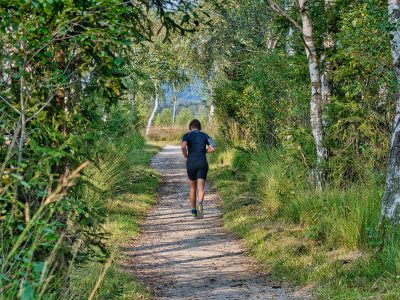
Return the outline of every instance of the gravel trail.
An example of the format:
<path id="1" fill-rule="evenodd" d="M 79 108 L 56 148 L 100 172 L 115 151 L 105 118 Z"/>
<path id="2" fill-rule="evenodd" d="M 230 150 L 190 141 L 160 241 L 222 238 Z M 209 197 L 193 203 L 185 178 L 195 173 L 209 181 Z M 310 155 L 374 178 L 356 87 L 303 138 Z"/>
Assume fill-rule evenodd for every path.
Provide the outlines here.
<path id="1" fill-rule="evenodd" d="M 152 165 L 162 176 L 162 182 L 158 190 L 158 202 L 152 209 L 142 225 L 142 232 L 140 238 L 125 247 L 124 251 L 127 256 L 127 270 L 136 276 L 153 291 L 155 299 L 213 299 L 306 299 L 305 295 L 290 288 L 274 284 L 268 277 L 258 272 L 254 264 L 247 255 L 245 249 L 235 237 L 224 230 L 222 222 L 222 215 L 217 204 L 217 193 L 207 187 L 204 205 L 205 209 L 204 219 L 193 219 L 190 214 L 190 207 L 188 201 L 188 182 L 184 161 L 181 155 L 180 146 L 167 146 L 153 158 Z"/>

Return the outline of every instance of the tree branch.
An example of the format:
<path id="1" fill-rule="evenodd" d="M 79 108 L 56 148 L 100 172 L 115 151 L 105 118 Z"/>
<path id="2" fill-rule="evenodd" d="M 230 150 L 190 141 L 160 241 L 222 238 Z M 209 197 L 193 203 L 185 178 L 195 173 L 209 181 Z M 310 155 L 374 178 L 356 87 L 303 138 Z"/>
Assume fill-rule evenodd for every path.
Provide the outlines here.
<path id="1" fill-rule="evenodd" d="M 0 95 L 0 97 L 9 107 L 15 111 L 20 115 L 21 115 L 21 112 L 10 104 L 5 98 Z"/>
<path id="2" fill-rule="evenodd" d="M 286 12 L 274 1 L 272 0 L 265 0 L 267 1 L 267 5 L 276 13 L 281 16 L 285 18 L 290 22 L 301 32 L 303 32 L 302 26 L 297 22 Z"/>
<path id="3" fill-rule="evenodd" d="M 42 107 L 31 116 L 28 118 L 27 118 L 26 122 L 28 122 L 37 116 L 47 105 L 51 102 L 54 97 L 54 95 L 52 95 L 52 96 L 48 98 L 48 99 Z"/>

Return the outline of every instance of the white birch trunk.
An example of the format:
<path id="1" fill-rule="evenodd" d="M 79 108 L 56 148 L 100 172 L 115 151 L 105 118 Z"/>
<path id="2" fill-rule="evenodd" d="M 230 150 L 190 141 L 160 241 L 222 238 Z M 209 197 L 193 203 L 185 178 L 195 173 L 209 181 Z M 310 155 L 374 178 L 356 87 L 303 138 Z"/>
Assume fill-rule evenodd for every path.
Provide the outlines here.
<path id="1" fill-rule="evenodd" d="M 397 225 L 400 220 L 400 25 L 400 0 L 388 0 L 388 10 L 390 23 L 393 24 L 395 29 L 392 33 L 392 55 L 394 68 L 397 79 L 397 90 L 396 109 L 394 119 L 393 130 L 391 139 L 390 156 L 387 170 L 386 185 L 381 208 L 381 215 L 382 219 L 388 219 Z"/>
<path id="2" fill-rule="evenodd" d="M 4 84 L 8 86 L 12 84 L 12 79 L 11 70 L 13 65 L 12 65 L 10 57 L 13 51 L 13 49 L 11 45 L 6 43 L 3 46 L 3 55 L 2 65 L 2 79 Z M 8 35 L 12 35 L 12 27 L 9 27 L 5 29 L 6 34 Z"/>
<path id="3" fill-rule="evenodd" d="M 286 48 L 285 46 L 286 54 L 288 57 L 292 56 L 295 54 L 295 50 L 294 50 L 292 41 L 294 32 L 294 30 L 293 26 L 290 26 L 287 32 L 286 37 Z M 292 1 L 290 0 L 285 0 L 285 12 L 287 12 L 289 11 L 292 4 Z"/>
<path id="4" fill-rule="evenodd" d="M 327 117 L 327 113 L 326 109 L 330 102 L 331 102 L 332 92 L 332 84 L 328 75 L 332 73 L 332 68 L 331 64 L 327 60 L 326 53 L 322 54 L 320 59 L 320 63 L 322 67 L 321 82 L 321 115 L 323 130 L 324 133 L 326 133 L 328 124 Z M 325 50 L 329 50 L 325 47 L 324 45 Z M 324 43 L 325 45 L 325 40 Z"/>
<path id="5" fill-rule="evenodd" d="M 325 114 L 326 112 L 324 108 L 330 103 L 332 94 L 332 85 L 329 76 L 332 71 L 332 66 L 328 60 L 326 53 L 334 47 L 334 42 L 333 33 L 328 30 L 325 34 L 323 42 L 324 52 L 321 56 L 320 61 L 323 70 L 321 76 L 321 86 L 322 108 L 322 116 L 323 128 L 325 129 L 327 125 L 326 116 Z M 325 14 L 329 13 L 331 9 L 335 2 L 335 0 L 325 0 Z"/>
<path id="6" fill-rule="evenodd" d="M 316 186 L 318 190 L 322 190 L 323 179 L 322 164 L 327 158 L 327 151 L 323 144 L 323 130 L 321 114 L 321 106 L 322 102 L 321 91 L 321 77 L 319 67 L 319 62 L 315 46 L 314 40 L 312 23 L 306 3 L 306 0 L 300 0 L 298 1 L 302 23 L 302 31 L 304 39 L 310 74 L 311 86 L 310 115 L 310 119 L 312 132 L 316 149 L 316 154 L 317 160 L 315 176 Z"/>
<path id="7" fill-rule="evenodd" d="M 292 44 L 292 40 L 294 31 L 293 27 L 289 27 L 286 37 L 286 52 L 287 56 L 293 56 L 295 53 L 295 51 Z"/>
<path id="8" fill-rule="evenodd" d="M 174 84 L 173 86 L 173 110 L 172 119 L 172 123 L 175 124 L 176 120 L 176 114 L 177 100 L 176 89 Z"/>
<path id="9" fill-rule="evenodd" d="M 330 63 L 326 61 L 326 55 L 321 56 L 321 63 L 323 66 L 323 71 L 321 77 L 321 87 L 322 103 L 323 103 L 325 107 L 330 102 L 332 94 L 332 86 L 329 77 L 329 73 L 331 72 L 331 68 Z"/>
<path id="10" fill-rule="evenodd" d="M 273 34 L 273 31 L 272 33 L 271 31 L 270 36 L 267 43 L 267 48 L 268 50 L 272 50 L 275 49 L 278 42 L 278 37 Z"/>
<path id="11" fill-rule="evenodd" d="M 150 116 L 148 120 L 145 134 L 147 137 L 149 133 L 150 132 L 151 126 L 158 108 L 159 100 L 158 90 L 156 86 L 155 92 L 154 103 L 154 107 Z"/>
<path id="12" fill-rule="evenodd" d="M 208 119 L 209 124 L 212 124 L 215 112 L 215 107 L 212 103 L 210 106 L 210 109 Z"/>
<path id="13" fill-rule="evenodd" d="M 174 101 L 173 108 L 172 123 L 175 124 L 176 120 L 176 109 L 177 103 L 175 99 Z"/>

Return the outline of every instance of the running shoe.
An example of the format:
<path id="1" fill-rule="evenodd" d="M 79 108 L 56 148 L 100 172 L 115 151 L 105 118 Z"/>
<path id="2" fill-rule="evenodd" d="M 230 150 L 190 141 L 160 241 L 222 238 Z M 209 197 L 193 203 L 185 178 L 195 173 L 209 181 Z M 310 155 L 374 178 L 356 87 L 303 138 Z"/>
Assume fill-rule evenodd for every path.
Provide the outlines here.
<path id="1" fill-rule="evenodd" d="M 203 218 L 203 202 L 201 201 L 202 202 L 198 202 L 197 208 L 198 218 Z"/>
<path id="2" fill-rule="evenodd" d="M 196 209 L 192 209 L 191 212 L 193 218 L 197 218 L 198 214 Z"/>

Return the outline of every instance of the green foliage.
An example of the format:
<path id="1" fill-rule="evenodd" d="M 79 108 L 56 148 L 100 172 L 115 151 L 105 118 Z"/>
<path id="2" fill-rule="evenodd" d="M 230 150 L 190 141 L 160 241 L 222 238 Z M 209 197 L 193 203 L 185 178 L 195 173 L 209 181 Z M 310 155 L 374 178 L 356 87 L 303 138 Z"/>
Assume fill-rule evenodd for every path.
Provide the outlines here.
<path id="1" fill-rule="evenodd" d="M 149 158 L 138 132 L 149 117 L 155 94 L 159 94 L 164 83 L 174 86 L 179 90 L 195 73 L 202 78 L 215 111 L 213 126 L 218 127 L 222 140 L 219 144 L 231 147 L 218 155 L 218 169 L 214 175 L 225 199 L 226 224 L 243 237 L 259 261 L 268 263 L 275 275 L 304 284 L 316 284 L 318 293 L 326 298 L 396 297 L 400 294 L 395 282 L 399 275 L 399 237 L 395 228 L 378 228 L 379 206 L 388 155 L 390 129 L 398 83 L 392 71 L 390 40 L 386 1 L 368 0 L 308 1 L 320 70 L 332 85 L 332 99 L 322 105 L 324 144 L 328 151 L 328 160 L 323 167 L 326 177 L 326 189 L 321 194 L 314 191 L 315 146 L 310 126 L 310 82 L 303 40 L 286 16 L 279 15 L 262 1 L 242 0 L 222 3 L 211 1 L 197 5 L 190 1 L 171 3 L 150 0 L 132 3 L 120 0 L 92 1 L 27 1 L 17 0 L 0 3 L 1 76 L 0 115 L 0 213 L 1 259 L 0 292 L 5 299 L 53 299 L 71 296 L 69 282 L 70 270 L 91 261 L 94 270 L 99 270 L 110 251 L 104 224 L 107 219 L 116 227 L 108 228 L 116 242 L 122 241 L 123 229 L 136 234 L 141 214 L 152 202 L 156 178 L 144 165 Z M 194 116 L 206 123 L 206 111 L 185 107 L 177 115 L 177 124 L 185 129 Z M 289 1 L 276 1 L 293 20 L 300 21 L 299 9 Z M 155 118 L 158 125 L 169 125 L 172 119 L 170 110 L 164 110 Z M 95 280 L 91 275 L 89 280 L 74 287 L 77 293 L 86 295 Z M 92 162 L 78 177 L 72 172 L 86 161 Z M 194 31 L 195 27 L 199 31 L 184 39 L 172 33 Z M 120 281 L 111 279 L 107 288 L 111 290 L 118 287 Z M 170 139 L 172 135 L 163 130 L 159 139 Z M 117 266 L 113 264 L 111 274 L 121 274 Z M 111 293 L 103 291 L 100 297 L 109 298 Z M 334 40 L 330 48 L 325 43 L 328 38 Z M 76 283 L 85 276 L 77 274 Z"/>
<path id="2" fill-rule="evenodd" d="M 284 149 L 249 151 L 223 147 L 224 143 L 220 141 L 218 152 L 213 158 L 211 176 L 215 186 L 222 194 L 225 226 L 243 238 L 253 256 L 278 280 L 288 280 L 303 285 L 313 285 L 317 297 L 323 299 L 348 299 L 398 297 L 400 293 L 396 283 L 400 272 L 399 266 L 400 242 L 398 228 L 389 227 L 383 230 L 389 234 L 382 237 L 379 221 L 382 188 L 373 176 L 364 185 L 354 184 L 345 190 L 333 187 L 319 193 L 308 188 L 306 167 L 294 161 L 289 166 L 284 158 L 285 154 Z"/>
<path id="3" fill-rule="evenodd" d="M 172 123 L 172 112 L 170 108 L 165 108 L 159 113 L 158 113 L 155 119 L 154 124 L 159 126 L 162 125 L 162 126 L 171 125 Z"/>
<path id="4" fill-rule="evenodd" d="M 108 221 L 105 225 L 105 229 L 109 235 L 107 245 L 113 253 L 114 257 L 118 258 L 121 254 L 116 245 L 127 242 L 139 234 L 139 225 L 148 210 L 155 201 L 156 194 L 159 178 L 149 166 L 150 159 L 159 148 L 152 146 L 146 146 L 143 137 L 137 134 L 133 134 L 105 143 L 98 144 L 99 153 L 97 166 L 92 166 L 86 171 L 92 185 L 85 186 L 83 193 L 84 199 L 89 199 L 94 205 L 103 207 L 108 217 Z M 128 275 L 116 260 L 107 272 L 98 294 L 99 298 L 130 299 L 148 297 L 150 293 L 130 275 Z M 72 292 L 81 299 L 86 299 L 95 284 L 103 264 L 99 262 L 88 262 L 71 268 Z"/>
<path id="5" fill-rule="evenodd" d="M 195 68 L 203 77 L 210 91 L 211 101 L 216 106 L 216 117 L 222 137 L 231 145 L 257 147 L 279 147 L 283 149 L 288 163 L 295 159 L 311 170 L 316 166 L 315 148 L 310 126 L 310 82 L 303 42 L 297 29 L 289 36 L 290 22 L 259 1 L 244 0 L 214 8 L 218 17 L 213 18 L 215 31 L 205 27 L 194 39 L 197 46 L 189 57 Z M 331 84 L 333 93 L 330 102 L 323 107 L 324 145 L 328 151 L 328 162 L 323 166 L 328 181 L 338 187 L 344 187 L 353 183 L 360 183 L 373 173 L 381 177 L 385 171 L 388 154 L 388 145 L 396 91 L 396 82 L 392 69 L 389 28 L 387 20 L 387 3 L 375 0 L 365 1 L 352 0 L 348 1 L 334 1 L 329 6 L 323 1 L 308 2 L 318 54 L 321 61 L 320 72 L 327 72 L 327 79 Z M 300 20 L 298 8 L 285 1 L 287 13 L 295 20 Z M 324 46 L 324 40 L 329 36 L 333 41 L 333 47 Z M 205 41 L 201 38 L 207 34 L 211 37 Z M 276 1 L 281 7 L 285 7 L 283 1 Z M 311 186 L 313 176 L 309 176 Z"/>
<path id="6" fill-rule="evenodd" d="M 204 105 L 198 105 L 197 111 L 195 115 L 193 116 L 196 118 L 201 122 L 203 128 L 205 128 L 208 122 L 208 110 L 206 106 Z"/>
<path id="7" fill-rule="evenodd" d="M 176 79 L 177 73 L 157 76 L 155 70 L 168 68 L 168 60 L 141 60 L 138 49 L 146 49 L 148 58 L 152 54 L 147 50 L 157 43 L 148 43 L 155 36 L 154 27 L 161 28 L 162 32 L 158 37 L 167 39 L 175 32 L 183 33 L 192 30 L 198 23 L 195 18 L 188 18 L 192 4 L 181 2 L 174 4 L 174 11 L 162 1 L 143 1 L 139 3 L 129 3 L 119 0 L 101 1 L 13 1 L 0 3 L 0 37 L 2 50 L 0 54 L 1 77 L 0 114 L 0 212 L 2 245 L 0 249 L 1 262 L 0 293 L 4 298 L 49 299 L 70 298 L 70 268 L 88 261 L 104 261 L 110 252 L 106 242 L 107 233 L 104 228 L 108 213 L 102 198 L 119 190 L 126 180 L 121 171 L 122 166 L 128 164 L 124 155 L 132 155 L 122 144 L 117 158 L 111 149 L 137 132 L 143 121 L 137 99 L 130 93 L 133 87 L 144 95 L 154 92 L 153 80 L 160 82 Z M 79 179 L 74 171 L 85 161 L 91 161 L 91 166 L 82 172 Z M 98 179 L 95 167 L 105 167 Z M 149 61 L 155 67 L 145 68 Z"/>
<path id="8" fill-rule="evenodd" d="M 345 185 L 353 181 L 362 181 L 365 174 L 374 170 L 384 173 L 388 156 L 390 130 L 394 108 L 394 98 L 396 89 L 390 54 L 390 40 L 387 21 L 387 3 L 379 1 L 351 1 L 351 4 L 345 2 L 338 4 L 338 16 L 337 25 L 340 29 L 336 37 L 339 41 L 336 51 L 332 54 L 331 59 L 334 69 L 332 76 L 335 92 L 333 100 L 328 109 L 329 116 L 327 121 L 330 125 L 328 129 L 329 148 L 332 156 L 329 167 L 329 173 L 332 181 Z"/>
<path id="9" fill-rule="evenodd" d="M 178 113 L 176 118 L 176 122 L 178 125 L 185 126 L 189 127 L 188 126 L 190 122 L 194 117 L 192 110 L 189 108 L 182 108 Z"/>

